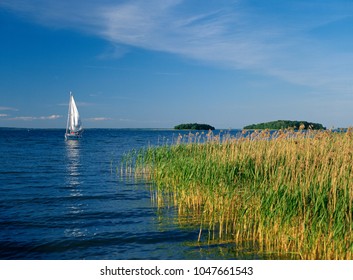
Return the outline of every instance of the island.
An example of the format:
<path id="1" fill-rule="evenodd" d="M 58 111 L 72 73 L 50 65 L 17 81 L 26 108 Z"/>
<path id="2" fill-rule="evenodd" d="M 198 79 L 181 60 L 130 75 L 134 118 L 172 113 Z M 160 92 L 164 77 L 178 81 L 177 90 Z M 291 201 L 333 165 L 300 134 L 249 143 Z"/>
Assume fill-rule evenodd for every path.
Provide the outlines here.
<path id="1" fill-rule="evenodd" d="M 289 129 L 287 128 L 300 129 L 298 128 L 305 129 L 322 130 L 326 129 L 322 124 L 309 122 L 305 121 L 298 121 L 282 120 L 279 120 L 275 121 L 256 124 L 249 125 L 244 127 L 244 129 Z"/>
<path id="2" fill-rule="evenodd" d="M 190 123 L 186 123 L 188 124 L 181 124 L 174 127 L 174 129 L 179 130 L 215 130 L 215 128 L 213 126 L 206 124 Z"/>

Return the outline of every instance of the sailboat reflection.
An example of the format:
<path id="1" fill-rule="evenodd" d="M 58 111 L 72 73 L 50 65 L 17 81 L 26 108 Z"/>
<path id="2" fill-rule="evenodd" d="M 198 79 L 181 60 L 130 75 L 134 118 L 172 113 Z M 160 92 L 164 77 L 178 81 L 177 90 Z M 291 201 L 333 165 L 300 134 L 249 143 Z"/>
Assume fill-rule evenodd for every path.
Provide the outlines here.
<path id="1" fill-rule="evenodd" d="M 67 183 L 76 194 L 71 194 L 74 195 L 79 195 L 81 194 L 76 192 L 79 190 L 79 189 L 75 187 L 79 187 L 80 183 L 79 179 L 80 177 L 79 169 L 80 165 L 80 142 L 78 141 L 66 141 L 65 144 L 66 144 L 67 164 Z"/>
<path id="2" fill-rule="evenodd" d="M 65 231 L 65 236 L 70 237 L 81 237 L 86 235 L 86 231 L 80 227 L 81 216 L 84 211 L 83 209 L 84 205 L 79 197 L 83 196 L 81 187 L 82 181 L 82 177 L 80 171 L 81 163 L 80 156 L 81 142 L 79 141 L 67 140 L 69 141 L 65 141 L 66 149 L 66 156 L 67 160 L 66 169 L 66 187 L 70 190 L 68 202 L 66 206 L 70 220 L 71 224 Z"/>

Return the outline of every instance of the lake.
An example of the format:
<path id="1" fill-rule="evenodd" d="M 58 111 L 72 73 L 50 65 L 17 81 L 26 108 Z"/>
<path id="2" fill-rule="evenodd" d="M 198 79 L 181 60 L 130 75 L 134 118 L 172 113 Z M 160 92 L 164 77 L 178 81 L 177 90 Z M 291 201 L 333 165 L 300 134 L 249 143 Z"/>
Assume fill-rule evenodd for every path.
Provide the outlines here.
<path id="1" fill-rule="evenodd" d="M 158 208 L 151 200 L 150 186 L 145 182 L 126 178 L 116 171 L 124 154 L 132 150 L 152 145 L 170 144 L 176 139 L 179 133 L 189 134 L 172 130 L 114 129 L 87 129 L 80 141 L 64 141 L 64 129 L 4 129 L 0 130 L 0 152 L 1 156 L 0 173 L 0 259 L 54 259 L 59 260 L 92 259 L 161 260 L 175 259 L 258 259 L 262 257 L 252 253 L 250 248 L 236 244 L 211 244 L 197 242 L 199 229 L 191 226 L 181 226 L 177 221 L 177 210 L 173 207 Z"/>

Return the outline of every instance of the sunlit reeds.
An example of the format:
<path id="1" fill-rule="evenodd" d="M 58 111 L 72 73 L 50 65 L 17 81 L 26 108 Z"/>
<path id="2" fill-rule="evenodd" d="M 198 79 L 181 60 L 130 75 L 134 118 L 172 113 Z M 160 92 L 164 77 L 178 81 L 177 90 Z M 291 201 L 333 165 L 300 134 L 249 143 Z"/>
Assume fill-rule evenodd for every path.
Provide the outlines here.
<path id="1" fill-rule="evenodd" d="M 154 183 L 156 192 L 160 203 L 165 200 L 178 206 L 179 213 L 197 217 L 200 228 L 200 239 L 205 231 L 209 239 L 231 240 L 237 242 L 253 242 L 265 251 L 292 255 L 296 258 L 307 259 L 353 259 L 353 225 L 352 221 L 353 183 L 353 132 L 349 130 L 343 133 L 328 131 L 295 131 L 291 130 L 271 132 L 265 131 L 244 132 L 242 137 L 234 137 L 209 134 L 204 136 L 204 141 L 200 140 L 200 135 L 194 135 L 194 139 L 184 141 L 179 137 L 175 144 L 156 147 L 150 147 L 135 153 L 133 164 L 135 174 L 142 174 Z"/>

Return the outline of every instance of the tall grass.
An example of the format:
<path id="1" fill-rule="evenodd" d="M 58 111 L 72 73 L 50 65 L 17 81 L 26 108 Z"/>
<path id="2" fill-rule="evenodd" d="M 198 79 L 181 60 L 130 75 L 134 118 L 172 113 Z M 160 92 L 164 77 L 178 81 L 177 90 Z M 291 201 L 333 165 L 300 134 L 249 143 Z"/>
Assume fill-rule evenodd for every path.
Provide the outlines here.
<path id="1" fill-rule="evenodd" d="M 160 204 L 167 198 L 167 202 L 177 204 L 180 214 L 188 214 L 197 219 L 200 227 L 200 239 L 205 229 L 210 239 L 230 240 L 237 242 L 253 242 L 265 251 L 292 255 L 296 258 L 307 259 L 353 259 L 353 225 L 352 221 L 353 183 L 353 132 L 337 133 L 330 131 L 280 131 L 272 134 L 268 131 L 257 131 L 237 138 L 208 135 L 206 141 L 192 141 L 182 142 L 180 137 L 175 145 L 167 145 L 159 147 L 150 147 L 135 154 L 135 174 L 142 174 L 156 184 L 156 199 Z"/>

